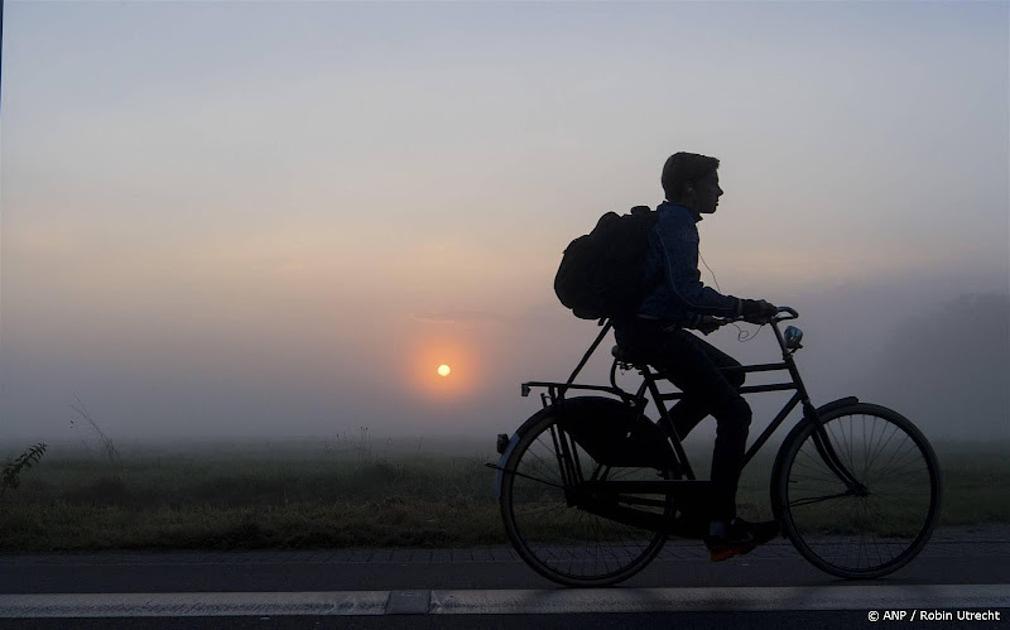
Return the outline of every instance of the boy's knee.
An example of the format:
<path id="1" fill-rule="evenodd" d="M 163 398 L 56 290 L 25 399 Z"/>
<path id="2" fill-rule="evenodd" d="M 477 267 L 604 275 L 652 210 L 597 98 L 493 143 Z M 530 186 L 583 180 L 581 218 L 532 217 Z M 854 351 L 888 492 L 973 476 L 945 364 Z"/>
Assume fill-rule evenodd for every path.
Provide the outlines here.
<path id="1" fill-rule="evenodd" d="M 718 412 L 714 414 L 719 425 L 724 425 L 732 429 L 741 428 L 745 433 L 750 424 L 750 420 L 751 416 L 750 407 L 742 396 L 735 396 L 731 399 L 723 402 Z"/>
<path id="2" fill-rule="evenodd" d="M 737 370 L 728 373 L 727 380 L 734 388 L 738 389 L 743 386 L 746 378 L 745 372 L 741 370 Z"/>
<path id="3" fill-rule="evenodd" d="M 752 411 L 746 400 L 738 396 L 727 402 L 725 413 L 728 420 L 733 424 L 744 428 L 745 429 L 751 424 L 752 416 Z"/>

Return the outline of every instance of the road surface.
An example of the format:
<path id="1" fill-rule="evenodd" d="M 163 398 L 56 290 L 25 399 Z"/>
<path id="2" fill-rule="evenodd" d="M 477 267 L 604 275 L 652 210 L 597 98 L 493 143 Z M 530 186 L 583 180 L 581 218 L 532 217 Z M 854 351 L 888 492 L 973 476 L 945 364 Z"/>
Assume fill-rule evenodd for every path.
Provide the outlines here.
<path id="1" fill-rule="evenodd" d="M 35 627 L 146 627 L 159 628 L 330 627 L 338 616 L 342 627 L 572 627 L 673 627 L 704 627 L 745 622 L 750 627 L 866 627 L 902 623 L 901 627 L 1010 627 L 1010 526 L 942 529 L 912 564 L 885 578 L 859 582 L 836 579 L 807 564 L 786 540 L 779 539 L 743 557 L 712 564 L 698 541 L 671 541 L 652 566 L 617 588 L 586 590 L 560 588 L 529 570 L 510 548 L 440 549 L 376 549 L 297 551 L 16 554 L 0 555 L 0 625 L 32 623 Z M 870 622 L 871 611 L 894 611 L 892 617 Z M 959 609 L 979 614 L 973 621 L 956 618 Z M 923 611 L 933 611 L 933 618 L 922 619 Z M 913 610 L 921 617 L 911 622 Z"/>

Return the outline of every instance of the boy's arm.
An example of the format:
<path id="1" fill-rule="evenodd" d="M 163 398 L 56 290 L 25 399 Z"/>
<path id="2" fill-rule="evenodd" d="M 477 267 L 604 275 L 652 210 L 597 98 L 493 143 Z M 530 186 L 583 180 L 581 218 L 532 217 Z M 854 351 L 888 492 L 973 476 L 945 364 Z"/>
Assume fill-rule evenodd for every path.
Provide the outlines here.
<path id="1" fill-rule="evenodd" d="M 689 217 L 671 217 L 667 220 L 658 223 L 655 234 L 662 254 L 666 282 L 682 305 L 698 316 L 709 315 L 724 317 L 738 317 L 741 313 L 742 301 L 734 296 L 724 295 L 705 285 L 700 281 L 700 274 L 697 268 L 698 254 L 698 237 L 697 230 Z"/>

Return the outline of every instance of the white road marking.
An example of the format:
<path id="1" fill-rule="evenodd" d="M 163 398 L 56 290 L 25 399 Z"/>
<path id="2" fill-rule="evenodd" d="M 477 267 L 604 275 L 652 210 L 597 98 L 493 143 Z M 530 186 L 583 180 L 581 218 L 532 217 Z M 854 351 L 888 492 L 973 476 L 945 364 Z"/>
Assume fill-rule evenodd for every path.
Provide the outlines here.
<path id="1" fill-rule="evenodd" d="M 429 595 L 428 614 L 534 614 L 720 611 L 937 609 L 962 608 L 1010 608 L 1010 584 L 991 584 L 987 585 L 866 585 L 810 587 L 647 588 L 507 590 L 440 590 L 408 592 Z M 0 618 L 282 616 L 378 615 L 400 613 L 425 614 L 421 608 L 390 606 L 403 591 L 336 591 L 326 592 L 168 593 L 132 594 L 42 594 L 0 595 Z"/>
<path id="2" fill-rule="evenodd" d="M 647 612 L 817 610 L 944 608 L 1010 608 L 1010 584 L 991 585 L 939 585 L 783 587 L 669 588 L 537 590 L 433 591 L 431 612 L 445 614 L 496 614 L 598 612 L 632 613 Z"/>
<path id="3" fill-rule="evenodd" d="M 389 591 L 339 591 L 335 592 L 274 592 L 214 593 L 41 594 L 0 595 L 0 618 L 105 617 L 178 617 L 201 616 L 374 615 L 384 614 Z"/>

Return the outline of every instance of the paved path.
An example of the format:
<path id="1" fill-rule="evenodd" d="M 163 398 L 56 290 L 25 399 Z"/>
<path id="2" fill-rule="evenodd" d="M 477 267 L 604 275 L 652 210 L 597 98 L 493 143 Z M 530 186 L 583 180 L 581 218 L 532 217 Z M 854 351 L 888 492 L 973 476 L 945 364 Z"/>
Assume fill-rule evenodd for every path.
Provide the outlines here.
<path id="1" fill-rule="evenodd" d="M 880 580 L 846 581 L 824 574 L 803 560 L 788 542 L 779 539 L 743 557 L 712 564 L 698 541 L 671 541 L 654 564 L 619 587 L 587 591 L 560 588 L 536 575 L 507 547 L 464 549 L 371 549 L 302 551 L 15 554 L 0 555 L 0 629 L 30 617 L 35 628 L 63 628 L 73 618 L 73 627 L 144 627 L 161 628 L 332 627 L 326 619 L 341 615 L 341 627 L 372 628 L 513 627 L 517 628 L 580 627 L 704 627 L 750 620 L 750 627 L 771 628 L 794 627 L 847 628 L 867 623 L 869 610 L 966 610 L 999 612 L 1001 618 L 976 622 L 973 627 L 1003 627 L 1010 613 L 1010 526 L 940 530 L 919 557 L 900 571 Z M 967 627 L 959 620 L 906 622 L 901 627 Z"/>
<path id="2" fill-rule="evenodd" d="M 552 588 L 556 585 L 538 576 L 521 561 L 510 547 L 484 547 L 468 549 L 373 549 L 308 551 L 71 553 L 65 554 L 11 554 L 0 556 L 0 593 L 100 593 L 301 591 L 448 589 L 509 589 Z M 669 542 L 658 559 L 623 586 L 638 587 L 822 586 L 846 582 L 813 568 L 785 539 L 778 539 L 744 556 L 720 563 L 711 563 L 699 541 L 676 541 Z M 939 530 L 921 554 L 907 566 L 885 578 L 864 582 L 872 584 L 1010 584 L 1010 526 Z"/>

